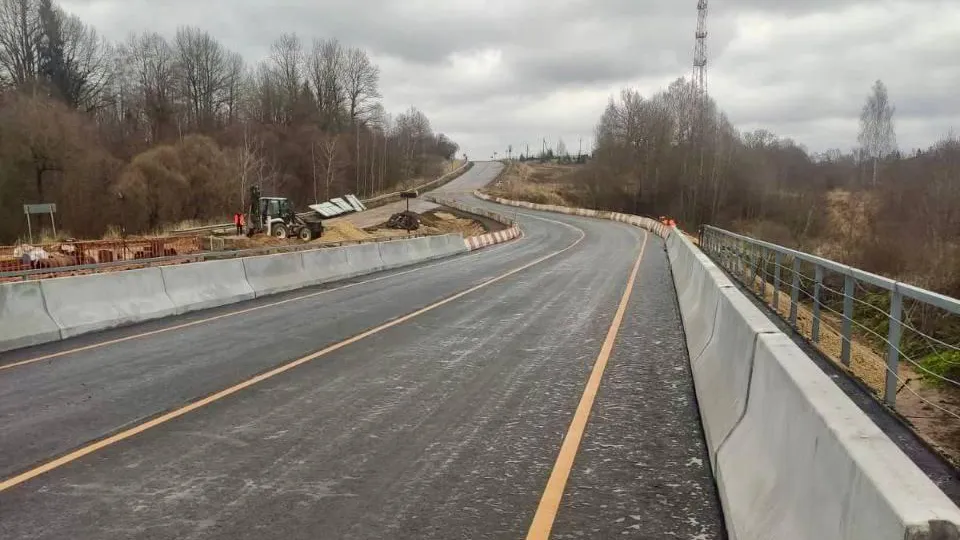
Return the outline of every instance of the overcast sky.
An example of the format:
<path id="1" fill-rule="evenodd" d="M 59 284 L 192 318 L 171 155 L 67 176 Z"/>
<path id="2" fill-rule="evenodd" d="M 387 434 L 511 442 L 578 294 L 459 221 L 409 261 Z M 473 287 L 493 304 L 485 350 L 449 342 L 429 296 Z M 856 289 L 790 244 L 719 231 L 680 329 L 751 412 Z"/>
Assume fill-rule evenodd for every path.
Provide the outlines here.
<path id="1" fill-rule="evenodd" d="M 122 39 L 132 31 L 155 30 L 172 37 L 178 25 L 199 25 L 252 62 L 264 57 L 271 41 L 284 32 L 295 32 L 305 39 L 332 37 L 367 50 L 381 68 L 385 107 L 394 114 L 414 104 L 428 115 L 436 131 L 448 133 L 472 158 L 483 159 L 513 143 L 514 149 L 539 148 L 542 136 L 553 147 L 561 136 L 574 154 L 581 136 L 585 150 L 591 146 L 593 129 L 609 98 L 627 85 L 652 94 L 679 76 L 691 76 L 697 0 L 273 0 L 67 0 L 60 3 L 111 39 Z M 709 18 L 709 91 L 740 130 L 765 128 L 819 151 L 834 147 L 849 151 L 856 143 L 859 111 L 875 79 L 885 80 L 896 108 L 898 140 L 902 149 L 927 147 L 960 122 L 960 0 L 712 0 Z"/>

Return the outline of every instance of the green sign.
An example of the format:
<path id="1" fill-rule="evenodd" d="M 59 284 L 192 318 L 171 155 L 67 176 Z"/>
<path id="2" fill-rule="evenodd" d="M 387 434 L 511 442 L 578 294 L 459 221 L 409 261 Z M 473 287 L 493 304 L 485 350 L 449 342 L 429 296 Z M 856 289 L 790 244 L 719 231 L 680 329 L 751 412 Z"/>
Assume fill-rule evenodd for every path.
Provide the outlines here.
<path id="1" fill-rule="evenodd" d="M 35 214 L 49 214 L 56 213 L 56 204 L 50 203 L 44 204 L 24 204 L 24 211 L 26 215 Z"/>

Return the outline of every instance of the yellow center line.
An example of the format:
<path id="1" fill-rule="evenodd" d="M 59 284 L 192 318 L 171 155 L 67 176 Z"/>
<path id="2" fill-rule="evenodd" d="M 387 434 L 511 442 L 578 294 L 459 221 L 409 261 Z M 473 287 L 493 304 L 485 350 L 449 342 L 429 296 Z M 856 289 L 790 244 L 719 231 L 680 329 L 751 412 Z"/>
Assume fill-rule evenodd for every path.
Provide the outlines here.
<path id="1" fill-rule="evenodd" d="M 127 336 L 86 345 L 3 365 L 0 365 L 0 371 L 7 370 L 90 350 L 187 328 L 278 306 L 340 291 L 347 289 L 417 272 L 469 258 L 489 254 L 489 250 L 485 253 L 473 253 L 460 258 L 450 259 L 420 267 L 334 288 L 298 296 L 279 301 L 243 309 L 151 331 L 134 334 Z"/>
<path id="2" fill-rule="evenodd" d="M 581 441 L 606 367 L 622 322 L 639 270 L 649 235 L 645 233 L 639 256 L 634 265 L 619 305 L 584 390 L 543 493 L 527 535 L 526 540 L 545 540 L 549 538 L 570 473 Z"/>
<path id="3" fill-rule="evenodd" d="M 246 380 L 187 405 L 88 445 L 15 476 L 0 482 L 0 493 L 11 488 L 84 457 L 106 447 L 168 422 L 273 377 L 390 328 L 396 326 L 502 280 L 537 264 L 544 262 L 573 248 L 585 238 L 585 232 L 568 224 L 563 224 L 580 232 L 579 238 L 573 243 L 565 248 L 542 257 L 430 305 L 339 342 L 326 347 L 318 351 Z"/>

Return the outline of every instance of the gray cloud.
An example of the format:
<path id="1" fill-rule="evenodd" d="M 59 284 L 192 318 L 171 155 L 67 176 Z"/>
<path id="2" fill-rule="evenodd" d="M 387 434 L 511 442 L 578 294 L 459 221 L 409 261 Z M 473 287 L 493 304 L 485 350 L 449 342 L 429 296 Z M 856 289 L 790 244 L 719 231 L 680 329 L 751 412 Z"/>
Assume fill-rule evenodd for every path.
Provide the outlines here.
<path id="1" fill-rule="evenodd" d="M 655 0 L 410 0 L 290 0 L 274 3 L 246 0 L 68 0 L 60 2 L 112 39 L 122 39 L 132 31 L 155 30 L 170 36 L 180 24 L 203 27 L 252 62 L 264 57 L 271 41 L 284 32 L 295 32 L 305 39 L 335 37 L 346 43 L 367 49 L 381 66 L 385 106 L 395 113 L 414 105 L 426 112 L 436 129 L 450 134 L 474 157 L 483 157 L 508 146 L 539 148 L 542 136 L 554 144 L 561 136 L 572 150 L 581 136 L 589 143 L 593 128 L 609 97 L 632 85 L 649 94 L 690 73 L 696 15 L 695 2 Z M 885 80 L 898 110 L 899 139 L 903 148 L 929 145 L 954 125 L 960 125 L 960 70 L 954 63 L 960 52 L 960 5 L 954 0 L 729 0 L 714 2 L 710 14 L 710 91 L 740 129 L 766 128 L 818 150 L 834 147 L 849 148 L 855 145 L 858 113 L 874 79 Z"/>

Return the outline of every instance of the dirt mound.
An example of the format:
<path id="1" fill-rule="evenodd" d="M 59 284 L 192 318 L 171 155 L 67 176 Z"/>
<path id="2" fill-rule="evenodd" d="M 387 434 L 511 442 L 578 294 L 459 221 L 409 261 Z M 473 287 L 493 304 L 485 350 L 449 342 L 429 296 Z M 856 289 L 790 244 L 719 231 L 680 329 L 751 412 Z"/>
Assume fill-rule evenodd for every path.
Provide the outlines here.
<path id="1" fill-rule="evenodd" d="M 465 237 L 481 235 L 487 232 L 482 224 L 472 219 L 459 217 L 447 212 L 439 211 L 433 211 L 421 215 L 421 232 L 427 232 L 430 234 L 439 234 L 460 233 Z"/>
<path id="2" fill-rule="evenodd" d="M 326 226 L 322 237 L 314 241 L 315 243 L 366 240 L 374 236 L 348 222 L 342 221 Z"/>

